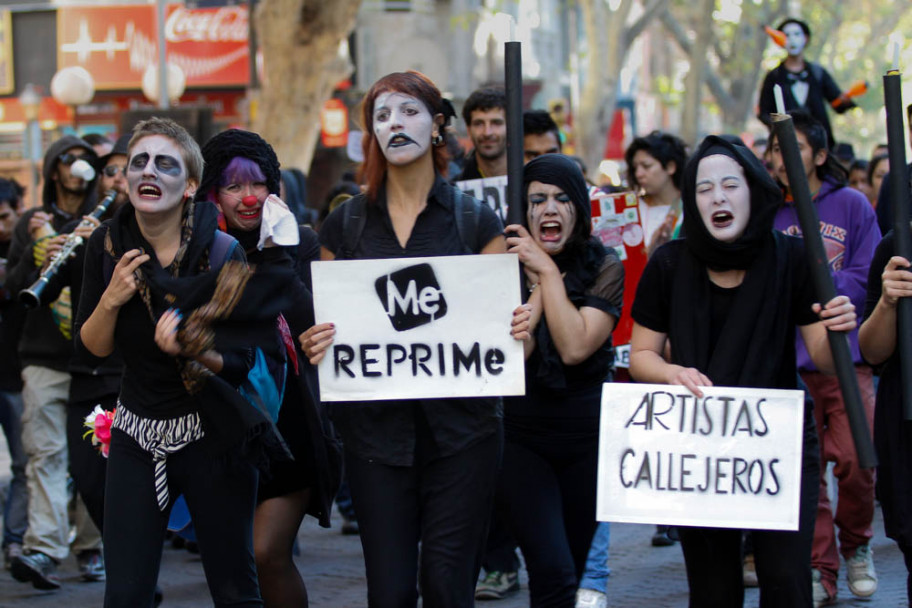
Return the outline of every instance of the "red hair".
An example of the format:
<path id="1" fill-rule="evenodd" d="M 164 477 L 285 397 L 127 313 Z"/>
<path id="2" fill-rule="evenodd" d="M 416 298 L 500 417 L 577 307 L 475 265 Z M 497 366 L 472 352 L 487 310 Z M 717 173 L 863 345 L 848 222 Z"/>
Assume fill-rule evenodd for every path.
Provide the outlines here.
<path id="1" fill-rule="evenodd" d="M 373 132 L 373 107 L 378 95 L 387 92 L 397 92 L 409 95 L 423 102 L 434 118 L 438 114 L 446 114 L 441 93 L 431 80 L 419 72 L 410 70 L 406 72 L 397 72 L 386 75 L 373 84 L 363 100 L 361 109 L 363 134 L 362 145 L 364 159 L 359 172 L 359 181 L 366 185 L 366 196 L 371 201 L 376 200 L 379 190 L 382 185 L 388 166 L 386 159 Z M 435 170 L 442 175 L 446 175 L 449 157 L 445 146 L 432 146 L 432 154 Z M 439 126 L 440 134 L 443 135 L 444 126 Z"/>

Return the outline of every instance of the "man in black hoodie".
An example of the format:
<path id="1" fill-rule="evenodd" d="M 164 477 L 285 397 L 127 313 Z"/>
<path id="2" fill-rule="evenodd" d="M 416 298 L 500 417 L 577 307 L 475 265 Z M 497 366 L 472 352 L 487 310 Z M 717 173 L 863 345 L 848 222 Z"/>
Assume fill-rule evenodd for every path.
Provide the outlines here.
<path id="1" fill-rule="evenodd" d="M 69 555 L 68 520 L 66 409 L 71 379 L 68 368 L 73 349 L 70 335 L 68 301 L 64 299 L 28 310 L 19 344 L 19 352 L 22 368 L 24 410 L 22 434 L 23 445 L 28 456 L 26 475 L 29 492 L 28 527 L 23 544 L 24 554 L 12 560 L 11 571 L 17 581 L 30 582 L 38 589 L 56 589 L 61 585 L 56 574 L 57 564 Z M 63 227 L 91 211 L 95 203 L 94 170 L 84 171 L 86 162 L 94 162 L 95 154 L 90 145 L 75 136 L 64 136 L 49 147 L 44 159 L 42 205 L 25 212 L 15 226 L 8 256 L 7 288 L 13 293 L 29 287 L 39 276 L 41 270 L 49 261 L 48 249 L 53 251 L 65 238 Z M 77 537 L 73 547 L 77 554 L 100 548 L 98 531 L 78 524 L 88 538 Z"/>

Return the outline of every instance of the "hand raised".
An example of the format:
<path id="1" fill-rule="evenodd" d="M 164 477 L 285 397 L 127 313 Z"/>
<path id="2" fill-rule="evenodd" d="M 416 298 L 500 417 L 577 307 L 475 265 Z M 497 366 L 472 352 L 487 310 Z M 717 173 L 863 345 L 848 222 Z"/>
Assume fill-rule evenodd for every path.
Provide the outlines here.
<path id="1" fill-rule="evenodd" d="M 317 365 L 322 361 L 329 347 L 333 342 L 336 331 L 333 323 L 321 323 L 313 326 L 299 335 L 299 341 L 301 349 L 305 354 L 312 365 Z"/>
<path id="2" fill-rule="evenodd" d="M 150 255 L 142 253 L 140 249 L 132 249 L 124 254 L 115 267 L 108 285 L 102 297 L 104 302 L 111 308 L 119 308 L 132 298 L 138 288 L 137 278 L 135 274 L 140 265 L 150 260 Z"/>

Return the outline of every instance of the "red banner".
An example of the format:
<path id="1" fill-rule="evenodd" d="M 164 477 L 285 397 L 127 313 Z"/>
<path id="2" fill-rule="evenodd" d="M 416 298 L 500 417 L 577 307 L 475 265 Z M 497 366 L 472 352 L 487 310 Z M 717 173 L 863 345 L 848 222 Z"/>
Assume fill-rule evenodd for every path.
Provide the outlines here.
<path id="1" fill-rule="evenodd" d="M 139 89 L 145 69 L 158 63 L 157 12 L 154 5 L 93 7 L 60 7 L 57 12 L 58 26 L 58 68 L 76 65 L 86 68 L 94 77 L 96 90 Z M 167 61 L 180 66 L 186 75 L 187 87 L 246 86 L 249 82 L 248 12 L 246 6 L 190 9 L 182 5 L 168 5 L 164 27 Z"/>

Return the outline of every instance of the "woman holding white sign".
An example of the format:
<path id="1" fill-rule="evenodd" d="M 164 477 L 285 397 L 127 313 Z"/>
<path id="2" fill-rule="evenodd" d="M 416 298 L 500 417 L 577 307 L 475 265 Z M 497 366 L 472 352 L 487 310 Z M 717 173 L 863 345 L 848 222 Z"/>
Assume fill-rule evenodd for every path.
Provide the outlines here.
<path id="1" fill-rule="evenodd" d="M 682 189 L 685 239 L 669 242 L 656 251 L 643 273 L 632 312 L 635 322 L 632 338 L 631 375 L 640 382 L 682 385 L 699 397 L 701 385 L 796 389 L 795 326 L 799 328 L 814 364 L 824 371 L 834 369 L 825 331 L 849 331 L 857 325 L 854 307 L 846 296 L 838 296 L 822 307 L 815 301 L 801 240 L 773 232 L 773 219 L 782 194 L 751 150 L 709 135 L 685 168 Z M 812 410 L 806 408 L 799 523 L 798 532 L 753 530 L 754 553 L 761 594 L 761 607 L 808 607 L 812 605 L 810 554 L 816 513 L 819 458 Z M 741 530 L 682 526 L 679 531 L 687 569 L 691 607 L 742 606 L 744 593 L 741 563 Z M 671 344 L 671 361 L 662 358 L 666 341 Z"/>
<path id="2" fill-rule="evenodd" d="M 419 575 L 424 607 L 472 606 L 503 439 L 499 398 L 451 398 L 348 403 L 334 405 L 333 417 L 343 438 L 347 474 L 360 528 L 368 585 L 368 604 L 373 608 L 415 606 L 418 598 L 417 579 Z M 455 112 L 433 83 L 419 72 L 387 74 L 372 86 L 362 104 L 364 162 L 361 172 L 366 191 L 344 203 L 325 220 L 320 233 L 323 259 L 374 259 L 506 252 L 501 223 L 493 211 L 449 185 L 443 178 L 447 164 L 444 129 Z M 335 331 L 332 323 L 320 323 L 300 335 L 301 347 L 314 365 L 320 363 L 333 341 Z"/>
<path id="3" fill-rule="evenodd" d="M 531 338 L 524 342 L 526 357 L 526 396 L 505 398 L 505 441 L 503 470 L 498 486 L 498 502 L 524 555 L 530 579 L 531 606 L 572 607 L 595 529 L 596 483 L 601 390 L 612 364 L 611 334 L 621 314 L 625 270 L 618 256 L 591 236 L 591 205 L 587 184 L 576 162 L 561 154 L 545 154 L 526 163 L 523 174 L 523 199 L 526 206 L 526 226 L 511 225 L 505 230 L 516 234 L 507 239 L 509 252 L 519 254 L 526 276 L 531 312 Z"/>

